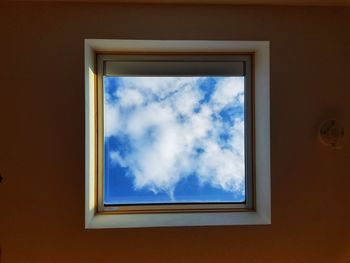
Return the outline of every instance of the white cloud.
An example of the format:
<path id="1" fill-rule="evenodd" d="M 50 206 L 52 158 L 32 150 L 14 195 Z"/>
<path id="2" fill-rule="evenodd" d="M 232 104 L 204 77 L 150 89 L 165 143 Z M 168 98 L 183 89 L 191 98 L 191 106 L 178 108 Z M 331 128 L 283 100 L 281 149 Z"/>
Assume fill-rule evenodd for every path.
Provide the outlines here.
<path id="1" fill-rule="evenodd" d="M 114 104 L 110 102 L 110 101 L 106 99 L 105 101 L 104 108 L 104 132 L 106 137 L 110 137 L 111 136 L 116 135 L 119 133 L 119 129 L 121 125 L 120 121 L 122 121 L 120 117 L 119 108 L 117 104 Z"/>
<path id="2" fill-rule="evenodd" d="M 187 86 L 193 86 L 199 78 L 197 77 L 186 78 L 178 77 L 124 77 L 122 81 L 118 87 L 118 90 L 122 90 L 126 89 L 127 90 L 131 89 L 136 90 L 143 94 L 146 99 L 151 99 L 154 95 L 162 99 L 166 98 L 167 96 L 184 88 Z"/>
<path id="3" fill-rule="evenodd" d="M 110 153 L 110 157 L 112 161 L 116 163 L 122 167 L 124 167 L 124 168 L 128 166 L 128 165 L 124 159 L 123 159 L 118 151 L 111 151 Z"/>
<path id="4" fill-rule="evenodd" d="M 125 89 L 118 89 L 117 92 L 117 96 L 119 99 L 119 103 L 121 107 L 139 106 L 140 105 L 144 102 L 144 99 L 140 92 L 136 90 L 132 89 L 127 89 L 123 88 Z"/>
<path id="5" fill-rule="evenodd" d="M 116 94 L 117 100 L 109 100 L 105 102 L 105 133 L 105 137 L 126 135 L 130 142 L 130 151 L 121 153 L 116 150 L 110 153 L 111 160 L 123 167 L 127 167 L 133 178 L 135 189 L 148 189 L 154 192 L 167 192 L 173 199 L 173 192 L 178 182 L 185 177 L 195 173 L 201 183 L 232 192 L 244 190 L 244 121 L 238 117 L 233 123 L 229 124 L 219 114 L 223 108 L 234 105 L 243 105 L 242 95 L 244 88 L 242 78 L 224 78 L 218 82 L 209 101 L 200 103 L 205 94 L 200 88 L 200 78 L 161 78 L 147 77 L 145 78 L 121 78 Z M 223 141 L 220 137 L 224 133 L 228 140 Z M 203 153 L 198 153 L 197 149 L 202 149 Z"/>
<path id="6" fill-rule="evenodd" d="M 240 99 L 240 95 L 243 95 L 244 89 L 244 78 L 240 78 L 236 77 L 238 78 L 224 78 L 220 80 L 216 86 L 216 88 L 211 101 L 215 110 L 219 110 L 228 105 L 237 101 L 240 102 L 239 99 Z"/>
<path id="7" fill-rule="evenodd" d="M 222 148 L 216 143 L 210 140 L 206 141 L 205 150 L 203 154 L 199 158 L 198 166 L 197 169 L 199 178 L 200 176 L 200 181 L 204 183 L 208 183 L 215 187 L 220 188 L 227 191 L 241 191 L 242 187 L 244 184 L 244 177 L 242 176 L 244 173 L 244 163 L 241 155 L 230 149 Z"/>
<path id="8" fill-rule="evenodd" d="M 192 115 L 195 108 L 199 105 L 199 101 L 201 100 L 203 96 L 201 92 L 200 92 L 198 88 L 193 88 L 194 86 L 199 84 L 195 83 L 192 82 L 192 85 L 187 84 L 181 89 L 176 92 L 173 96 L 169 98 L 169 101 L 172 102 L 173 109 L 178 113 L 183 115 L 188 116 Z"/>

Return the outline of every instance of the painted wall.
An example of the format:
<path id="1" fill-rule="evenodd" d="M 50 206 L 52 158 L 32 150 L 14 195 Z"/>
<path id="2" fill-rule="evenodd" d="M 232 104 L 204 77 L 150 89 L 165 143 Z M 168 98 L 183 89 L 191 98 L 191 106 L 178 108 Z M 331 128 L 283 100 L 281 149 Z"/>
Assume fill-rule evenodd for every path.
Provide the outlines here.
<path id="1" fill-rule="evenodd" d="M 147 4 L 152 3 L 161 3 L 166 4 L 170 3 L 175 4 L 210 4 L 214 3 L 219 4 L 258 5 L 263 5 L 300 6 L 350 6 L 350 0 L 44 0 L 44 2 L 78 2 L 113 3 L 137 3 L 141 4 L 143 3 Z M 21 0 L 23 2 L 40 2 L 43 0 Z M 5 0 L 7 1 L 18 2 L 19 0 Z"/>
<path id="2" fill-rule="evenodd" d="M 317 141 L 318 124 L 329 117 L 335 117 L 344 123 L 346 136 L 350 128 L 350 88 L 349 84 L 350 66 L 350 8 L 267 7 L 119 5 L 107 4 L 1 3 L 0 8 L 0 89 L 0 172 L 4 179 L 0 185 L 0 240 L 3 262 L 7 263 L 134 262 L 204 262 L 273 263 L 286 262 L 350 263 L 350 138 L 344 139 L 345 150 L 332 152 Z M 271 40 L 271 114 L 272 188 L 272 226 L 263 226 L 88 230 L 84 230 L 84 91 L 83 38 L 263 40 Z"/>

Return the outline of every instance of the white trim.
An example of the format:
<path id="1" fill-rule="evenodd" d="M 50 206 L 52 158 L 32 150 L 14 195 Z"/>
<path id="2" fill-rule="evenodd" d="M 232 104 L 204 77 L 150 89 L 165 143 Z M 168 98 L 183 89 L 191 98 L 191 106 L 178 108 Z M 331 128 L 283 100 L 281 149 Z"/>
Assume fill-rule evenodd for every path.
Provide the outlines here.
<path id="1" fill-rule="evenodd" d="M 271 224 L 270 174 L 270 140 L 269 87 L 269 41 L 212 41 L 152 40 L 117 40 L 85 39 L 85 75 L 86 109 L 86 175 L 85 228 L 110 228 L 143 227 L 186 226 L 225 225 L 244 225 Z M 94 130 L 94 111 L 94 67 L 94 53 L 99 51 L 140 52 L 253 52 L 255 56 L 254 66 L 255 71 L 255 157 L 256 177 L 255 181 L 256 187 L 256 211 L 250 212 L 245 211 L 235 212 L 176 213 L 162 214 L 95 214 L 95 153 Z"/>
<path id="2" fill-rule="evenodd" d="M 94 81 L 95 76 L 94 67 L 94 51 L 86 41 L 85 46 L 85 172 L 86 176 L 85 181 L 85 225 L 86 227 L 93 221 L 95 212 L 95 191 L 94 187 L 96 182 L 95 183 L 94 173 L 96 168 L 94 159 L 95 153 L 94 133 L 93 135 L 95 121 L 94 106 L 95 95 L 94 90 Z"/>

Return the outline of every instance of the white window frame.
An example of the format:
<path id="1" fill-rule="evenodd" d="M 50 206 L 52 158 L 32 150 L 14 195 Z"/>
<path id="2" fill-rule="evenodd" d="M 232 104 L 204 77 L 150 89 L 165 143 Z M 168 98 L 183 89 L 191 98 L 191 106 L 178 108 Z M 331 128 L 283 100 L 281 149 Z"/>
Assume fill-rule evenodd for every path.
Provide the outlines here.
<path id="1" fill-rule="evenodd" d="M 197 53 L 165 53 L 143 54 L 137 53 L 127 54 L 123 53 L 113 54 L 100 53 L 96 53 L 97 90 L 95 90 L 97 95 L 97 126 L 95 130 L 97 138 L 97 186 L 97 211 L 100 215 L 104 212 L 124 214 L 129 213 L 161 213 L 170 212 L 174 213 L 183 212 L 209 212 L 240 211 L 244 210 L 249 211 L 254 210 L 254 189 L 253 181 L 254 177 L 253 162 L 253 147 L 252 134 L 253 130 L 252 115 L 252 92 L 253 88 L 252 77 L 252 66 L 253 54 L 249 54 L 213 53 L 209 54 Z M 244 77 L 244 124 L 245 184 L 245 202 L 209 203 L 173 203 L 153 204 L 106 205 L 104 201 L 104 187 L 105 183 L 104 172 L 104 119 L 103 112 L 104 96 L 103 77 L 108 76 L 199 76 Z"/>
<path id="2" fill-rule="evenodd" d="M 271 224 L 270 177 L 270 136 L 269 129 L 270 125 L 269 116 L 269 41 L 223 41 L 141 40 L 119 40 L 85 39 L 85 69 L 86 119 L 86 181 L 85 208 L 85 228 L 92 228 L 152 227 L 173 226 L 229 225 L 244 225 Z M 253 209 L 245 209 L 230 211 L 215 211 L 197 211 L 185 210 L 175 213 L 160 213 L 156 212 L 150 213 L 108 213 L 99 209 L 97 188 L 98 182 L 96 159 L 98 148 L 95 134 L 96 120 L 96 109 L 97 67 L 96 54 L 105 52 L 112 53 L 195 53 L 248 53 L 253 54 L 254 80 L 254 103 L 252 107 L 254 119 L 254 155 L 255 181 L 254 179 L 255 195 Z"/>

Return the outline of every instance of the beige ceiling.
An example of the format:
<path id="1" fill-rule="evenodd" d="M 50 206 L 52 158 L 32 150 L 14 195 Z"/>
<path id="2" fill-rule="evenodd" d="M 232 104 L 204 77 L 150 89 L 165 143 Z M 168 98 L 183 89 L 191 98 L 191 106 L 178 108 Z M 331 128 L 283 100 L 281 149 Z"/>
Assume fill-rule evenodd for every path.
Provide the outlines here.
<path id="1" fill-rule="evenodd" d="M 350 6 L 350 0 L 7 0 L 10 1 L 33 2 L 39 1 L 40 2 L 95 2 L 100 3 L 104 2 L 127 3 L 142 3 L 146 4 L 159 3 L 169 4 L 173 3 L 178 4 L 222 4 L 245 5 L 272 5 L 305 6 Z"/>

